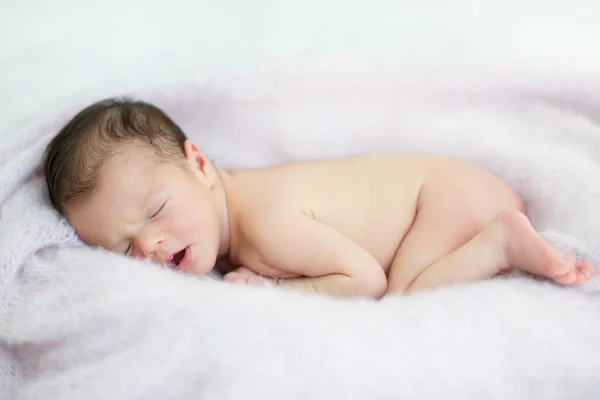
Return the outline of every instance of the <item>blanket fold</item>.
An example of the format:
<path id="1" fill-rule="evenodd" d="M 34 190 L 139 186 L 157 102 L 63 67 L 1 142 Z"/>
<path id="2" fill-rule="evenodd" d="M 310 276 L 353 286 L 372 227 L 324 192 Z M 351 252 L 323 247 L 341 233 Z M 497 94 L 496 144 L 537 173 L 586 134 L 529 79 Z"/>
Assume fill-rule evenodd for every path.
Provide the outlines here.
<path id="1" fill-rule="evenodd" d="M 208 278 L 190 277 L 81 244 L 70 227 L 51 208 L 41 171 L 41 158 L 46 144 L 68 118 L 96 97 L 90 97 L 49 112 L 48 117 L 27 127 L 17 127 L 0 146 L 0 399 L 56 399 L 228 399 L 253 398 L 320 399 L 440 399 L 598 399 L 600 395 L 600 279 L 596 276 L 583 287 L 564 288 L 545 281 L 517 275 L 374 302 L 360 299 L 343 301 L 271 288 L 241 287 Z M 524 198 L 532 224 L 550 243 L 600 264 L 600 82 L 535 71 L 500 71 L 466 66 L 357 63 L 329 63 L 250 70 L 213 79 L 199 79 L 149 89 L 132 94 L 164 108 L 192 139 L 199 143 L 219 167 L 253 166 L 382 150 L 423 151 L 463 157 L 500 175 L 515 187 Z"/>

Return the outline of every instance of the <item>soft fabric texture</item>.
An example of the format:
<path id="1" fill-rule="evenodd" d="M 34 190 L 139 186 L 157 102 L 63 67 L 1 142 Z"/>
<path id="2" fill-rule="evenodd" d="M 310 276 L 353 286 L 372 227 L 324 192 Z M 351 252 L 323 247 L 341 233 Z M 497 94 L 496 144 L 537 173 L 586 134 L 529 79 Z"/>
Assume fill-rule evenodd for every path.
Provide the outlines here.
<path id="1" fill-rule="evenodd" d="M 77 104 L 63 104 L 36 123 L 10 134 L 0 146 L 0 393 L 2 399 L 279 399 L 596 399 L 600 397 L 600 278 L 596 277 L 583 287 L 567 288 L 519 275 L 374 301 L 361 299 L 338 300 L 266 287 L 233 286 L 214 279 L 191 277 L 82 245 L 67 224 L 51 209 L 40 168 L 42 153 L 52 134 L 90 99 Z M 524 197 L 533 226 L 552 243 L 600 265 L 600 126 L 600 87 L 591 82 L 558 75 L 510 71 L 496 72 L 480 67 L 336 63 L 256 70 L 207 81 L 200 79 L 136 94 L 164 108 L 219 166 L 261 166 L 279 162 L 387 150 L 424 151 L 461 156 L 493 171 L 509 181 Z"/>

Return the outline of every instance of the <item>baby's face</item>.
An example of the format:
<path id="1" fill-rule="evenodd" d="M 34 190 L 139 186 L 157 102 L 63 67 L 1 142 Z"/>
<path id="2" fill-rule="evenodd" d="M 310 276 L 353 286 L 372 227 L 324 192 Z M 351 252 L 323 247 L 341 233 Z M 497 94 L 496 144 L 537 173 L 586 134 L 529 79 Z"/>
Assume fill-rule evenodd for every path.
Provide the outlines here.
<path id="1" fill-rule="evenodd" d="M 195 162 L 194 154 L 186 154 L 188 164 L 191 168 L 185 168 L 182 162 L 157 162 L 157 157 L 137 144 L 128 144 L 110 157 L 100 172 L 97 190 L 87 202 L 67 209 L 66 216 L 82 240 L 90 244 L 137 258 L 148 258 L 162 265 L 186 272 L 201 275 L 207 275 L 214 266 L 221 244 L 221 236 L 223 229 L 223 220 L 219 206 L 203 171 Z"/>

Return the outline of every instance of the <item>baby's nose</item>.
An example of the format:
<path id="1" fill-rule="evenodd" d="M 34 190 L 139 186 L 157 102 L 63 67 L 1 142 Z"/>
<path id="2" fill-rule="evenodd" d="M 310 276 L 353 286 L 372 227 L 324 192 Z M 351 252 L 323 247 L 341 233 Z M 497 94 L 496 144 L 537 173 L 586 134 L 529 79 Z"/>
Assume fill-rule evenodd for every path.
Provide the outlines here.
<path id="1" fill-rule="evenodd" d="M 151 258 L 155 261 L 162 262 L 162 260 L 158 260 L 160 251 L 159 250 L 162 244 L 163 240 L 161 236 L 152 236 L 148 235 L 148 236 L 140 238 L 139 243 L 139 248 L 143 254 L 144 258 Z"/>

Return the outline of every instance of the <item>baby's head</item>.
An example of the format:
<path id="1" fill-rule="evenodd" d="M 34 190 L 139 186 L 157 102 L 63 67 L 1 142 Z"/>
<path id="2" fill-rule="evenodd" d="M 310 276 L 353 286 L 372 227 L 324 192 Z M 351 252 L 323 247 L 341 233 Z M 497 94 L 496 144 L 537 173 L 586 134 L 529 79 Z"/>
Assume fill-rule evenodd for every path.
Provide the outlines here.
<path id="1" fill-rule="evenodd" d="M 198 148 L 166 114 L 156 107 L 143 102 L 124 99 L 109 99 L 92 104 L 74 116 L 49 144 L 46 152 L 44 170 L 52 204 L 70 222 L 83 242 L 138 258 L 149 258 L 158 263 L 203 276 L 211 271 L 217 257 L 228 250 L 227 212 L 219 173 Z"/>

